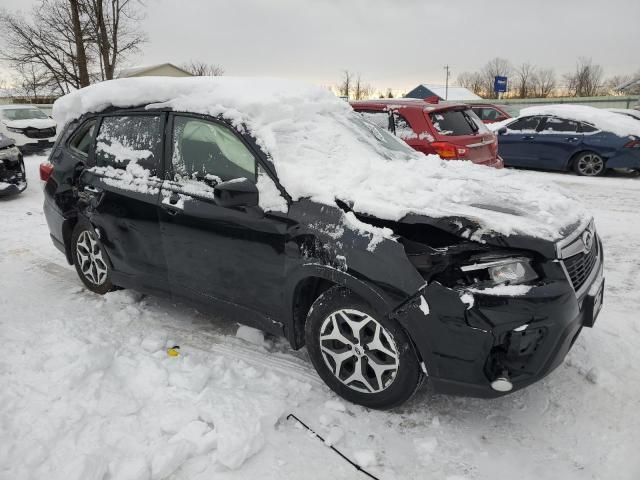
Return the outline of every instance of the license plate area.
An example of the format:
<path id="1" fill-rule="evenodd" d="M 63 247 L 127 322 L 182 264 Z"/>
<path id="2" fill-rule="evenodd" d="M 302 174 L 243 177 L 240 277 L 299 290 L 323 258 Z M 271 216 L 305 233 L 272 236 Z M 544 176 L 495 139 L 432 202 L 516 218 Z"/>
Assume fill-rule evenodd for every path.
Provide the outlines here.
<path id="1" fill-rule="evenodd" d="M 586 327 L 592 328 L 603 305 L 604 285 L 604 279 L 602 279 L 594 294 L 590 293 L 594 291 L 593 288 L 584 300 L 584 314 L 583 325 Z"/>

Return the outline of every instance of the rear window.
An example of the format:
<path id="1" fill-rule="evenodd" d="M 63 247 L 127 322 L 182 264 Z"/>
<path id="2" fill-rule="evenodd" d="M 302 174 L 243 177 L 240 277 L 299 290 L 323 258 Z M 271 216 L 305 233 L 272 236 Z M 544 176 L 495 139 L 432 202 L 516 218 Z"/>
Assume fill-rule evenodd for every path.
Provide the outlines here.
<path id="1" fill-rule="evenodd" d="M 430 119 L 436 131 L 442 135 L 451 136 L 475 135 L 478 131 L 479 127 L 474 120 L 471 115 L 464 110 L 446 110 L 442 111 L 433 112 L 429 114 Z"/>

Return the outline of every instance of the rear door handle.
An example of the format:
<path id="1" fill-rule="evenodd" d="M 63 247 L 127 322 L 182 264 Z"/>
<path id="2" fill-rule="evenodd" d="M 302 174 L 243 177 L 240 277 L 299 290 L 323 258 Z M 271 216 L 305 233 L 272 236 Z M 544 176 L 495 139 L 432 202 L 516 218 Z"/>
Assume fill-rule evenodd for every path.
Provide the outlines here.
<path id="1" fill-rule="evenodd" d="M 535 137 L 531 135 L 527 135 L 522 138 L 525 140 L 533 140 Z"/>
<path id="2" fill-rule="evenodd" d="M 182 209 L 174 205 L 164 204 L 162 204 L 162 207 L 169 215 L 174 216 L 180 213 L 181 213 Z"/>
<path id="3" fill-rule="evenodd" d="M 98 194 L 102 192 L 102 190 L 95 187 L 91 185 L 85 185 L 84 187 L 84 191 L 95 194 Z"/>

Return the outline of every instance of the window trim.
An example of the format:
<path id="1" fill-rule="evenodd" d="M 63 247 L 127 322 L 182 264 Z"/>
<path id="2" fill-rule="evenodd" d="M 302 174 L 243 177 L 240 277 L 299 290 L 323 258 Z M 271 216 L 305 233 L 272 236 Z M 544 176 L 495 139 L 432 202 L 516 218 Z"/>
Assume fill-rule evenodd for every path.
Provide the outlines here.
<path id="1" fill-rule="evenodd" d="M 96 135 L 101 122 L 98 117 L 93 116 L 87 118 L 76 127 L 66 141 L 65 146 L 68 151 L 84 159 L 89 163 L 93 158 Z M 90 123 L 95 123 L 96 127 L 93 132 L 91 138 L 88 151 L 86 154 L 72 146 L 71 144 L 75 137 Z"/>

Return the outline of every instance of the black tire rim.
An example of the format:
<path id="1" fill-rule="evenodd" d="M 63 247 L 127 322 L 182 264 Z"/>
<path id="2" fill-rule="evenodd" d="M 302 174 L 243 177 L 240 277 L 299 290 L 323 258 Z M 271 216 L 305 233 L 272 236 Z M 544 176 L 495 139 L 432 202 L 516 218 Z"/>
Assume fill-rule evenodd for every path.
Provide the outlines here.
<path id="1" fill-rule="evenodd" d="M 399 352 L 392 335 L 385 327 L 368 314 L 352 309 L 341 309 L 327 316 L 321 325 L 319 338 L 320 350 L 326 366 L 336 378 L 350 389 L 363 393 L 378 393 L 388 388 L 395 380 L 399 367 Z"/>
<path id="2" fill-rule="evenodd" d="M 80 234 L 76 242 L 76 253 L 77 263 L 80 271 L 86 280 L 90 283 L 96 286 L 101 286 L 107 281 L 108 275 L 108 267 L 101 248 L 94 233 L 88 230 L 83 230 Z"/>

